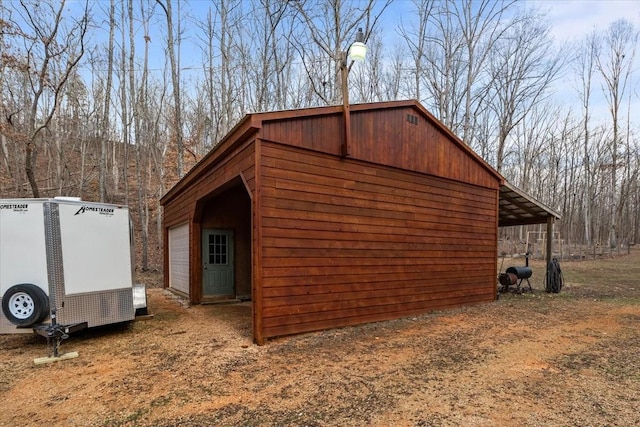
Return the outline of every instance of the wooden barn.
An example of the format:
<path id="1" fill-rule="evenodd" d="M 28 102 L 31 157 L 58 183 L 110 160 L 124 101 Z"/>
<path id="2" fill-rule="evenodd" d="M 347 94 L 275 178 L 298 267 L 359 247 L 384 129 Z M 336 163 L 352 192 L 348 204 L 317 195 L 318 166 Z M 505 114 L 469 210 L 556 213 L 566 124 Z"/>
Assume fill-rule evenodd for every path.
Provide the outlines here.
<path id="1" fill-rule="evenodd" d="M 222 300 L 252 299 L 253 338 L 259 345 L 271 337 L 408 316 L 444 308 L 490 301 L 496 299 L 497 237 L 501 211 L 506 224 L 544 222 L 555 215 L 505 183 L 502 177 L 416 101 L 352 105 L 348 116 L 341 106 L 249 114 L 160 200 L 164 210 L 165 286 L 188 297 L 195 304 Z"/>

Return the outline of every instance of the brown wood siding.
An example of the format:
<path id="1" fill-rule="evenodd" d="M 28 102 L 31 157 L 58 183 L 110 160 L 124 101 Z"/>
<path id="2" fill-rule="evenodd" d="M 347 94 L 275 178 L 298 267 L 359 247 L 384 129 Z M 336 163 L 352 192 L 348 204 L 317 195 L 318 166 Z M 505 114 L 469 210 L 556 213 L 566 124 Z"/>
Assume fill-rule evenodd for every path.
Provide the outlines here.
<path id="1" fill-rule="evenodd" d="M 441 129 L 441 125 L 412 105 L 394 108 L 351 110 L 352 137 L 350 158 L 436 176 L 484 187 L 497 188 L 498 181 L 477 156 L 472 155 L 448 134 Z M 289 117 L 264 122 L 261 135 L 266 140 L 329 154 L 339 155 L 341 145 L 344 140 L 343 115 L 334 113 L 320 116 Z"/>
<path id="2" fill-rule="evenodd" d="M 291 117 L 274 121 L 264 122 L 261 134 L 263 139 L 285 143 L 294 146 L 330 154 L 340 155 L 341 151 L 340 147 L 344 139 L 344 123 L 342 114 L 326 114 L 328 115 L 297 117 Z"/>
<path id="3" fill-rule="evenodd" d="M 198 203 L 220 189 L 223 185 L 240 176 L 248 185 L 253 198 L 256 189 L 255 174 L 255 149 L 253 141 L 248 141 L 236 148 L 225 157 L 219 160 L 211 169 L 207 170 L 191 183 L 163 204 L 164 246 L 168 249 L 168 228 L 186 222 L 190 222 L 190 299 L 192 303 L 200 303 L 202 273 L 200 268 L 201 264 L 201 232 L 200 219 L 196 210 Z M 165 287 L 168 286 L 169 267 L 167 261 L 167 255 L 165 255 L 164 275 L 165 279 Z"/>
<path id="4" fill-rule="evenodd" d="M 275 336 L 399 317 L 441 308 L 493 300 L 495 296 L 496 228 L 496 201 L 498 184 L 494 178 L 485 188 L 430 176 L 330 156 L 288 146 L 262 141 L 261 197 L 262 329 L 264 337 Z M 400 154 L 388 152 L 385 156 L 399 159 Z"/>
<path id="5" fill-rule="evenodd" d="M 249 186 L 252 196 L 255 191 L 255 150 L 253 142 L 247 142 L 237 149 L 227 157 L 218 163 L 212 168 L 204 173 L 194 182 L 164 205 L 163 215 L 164 227 L 168 228 L 192 219 L 196 202 L 212 193 L 221 186 L 241 174 Z"/>
<path id="6" fill-rule="evenodd" d="M 485 167 L 465 149 L 459 145 L 460 141 L 452 141 L 451 136 L 443 132 L 435 122 L 414 108 L 408 106 L 394 109 L 356 111 L 351 114 L 353 142 L 352 147 L 352 157 L 360 160 L 428 174 L 485 187 L 494 188 L 497 182 L 496 177 L 489 173 Z"/>
<path id="7" fill-rule="evenodd" d="M 181 179 L 161 198 L 161 204 L 164 206 L 170 203 L 176 195 L 178 195 L 198 181 L 202 176 L 202 174 L 210 170 L 218 167 L 220 160 L 234 155 L 237 151 L 239 146 L 242 147 L 251 142 L 253 136 L 259 128 L 260 124 L 254 121 L 255 115 L 247 115 L 212 149 Z"/>

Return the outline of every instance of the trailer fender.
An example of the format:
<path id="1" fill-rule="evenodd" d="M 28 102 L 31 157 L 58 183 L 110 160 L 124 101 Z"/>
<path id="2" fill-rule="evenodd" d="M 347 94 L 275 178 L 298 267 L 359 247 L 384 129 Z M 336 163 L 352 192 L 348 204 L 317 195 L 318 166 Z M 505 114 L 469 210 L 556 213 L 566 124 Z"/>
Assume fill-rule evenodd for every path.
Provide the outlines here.
<path id="1" fill-rule="evenodd" d="M 31 284 L 18 284 L 9 288 L 4 294 L 2 298 L 2 310 L 6 318 L 13 324 L 20 327 L 27 327 L 44 321 L 49 315 L 49 298 L 42 289 L 35 285 Z"/>

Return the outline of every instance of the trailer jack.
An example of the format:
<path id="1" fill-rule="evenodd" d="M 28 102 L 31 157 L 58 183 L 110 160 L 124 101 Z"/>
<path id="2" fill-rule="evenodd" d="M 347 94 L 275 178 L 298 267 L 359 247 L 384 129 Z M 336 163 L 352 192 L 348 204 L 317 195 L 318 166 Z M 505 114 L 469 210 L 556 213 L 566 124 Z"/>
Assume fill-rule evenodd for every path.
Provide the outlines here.
<path id="1" fill-rule="evenodd" d="M 48 363 L 53 361 L 62 360 L 78 357 L 78 353 L 74 352 L 62 354 L 59 353 L 59 349 L 62 341 L 68 338 L 70 333 L 76 332 L 88 327 L 86 322 L 69 325 L 61 325 L 56 322 L 55 312 L 52 312 L 51 317 L 51 324 L 39 325 L 34 328 L 34 332 L 46 338 L 47 338 L 47 345 L 50 351 L 48 357 L 34 359 L 35 364 L 39 364 Z"/>

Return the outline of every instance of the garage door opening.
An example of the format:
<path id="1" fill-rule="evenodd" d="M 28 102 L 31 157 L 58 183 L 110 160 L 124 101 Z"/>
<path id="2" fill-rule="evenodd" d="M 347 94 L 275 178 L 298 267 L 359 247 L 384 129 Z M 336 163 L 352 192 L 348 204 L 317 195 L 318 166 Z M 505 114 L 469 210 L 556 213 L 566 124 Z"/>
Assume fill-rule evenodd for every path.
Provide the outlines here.
<path id="1" fill-rule="evenodd" d="M 185 296 L 189 296 L 189 223 L 183 223 L 183 224 L 173 227 L 168 230 L 168 261 L 169 265 L 168 286 L 171 290 Z"/>

